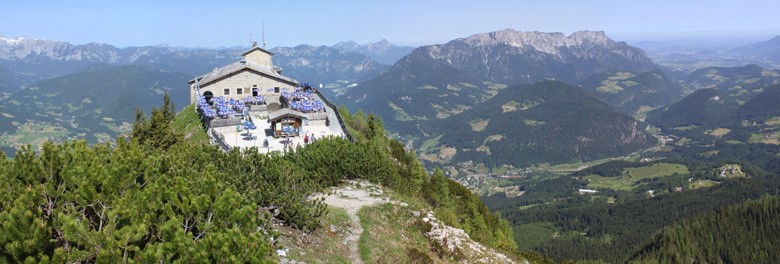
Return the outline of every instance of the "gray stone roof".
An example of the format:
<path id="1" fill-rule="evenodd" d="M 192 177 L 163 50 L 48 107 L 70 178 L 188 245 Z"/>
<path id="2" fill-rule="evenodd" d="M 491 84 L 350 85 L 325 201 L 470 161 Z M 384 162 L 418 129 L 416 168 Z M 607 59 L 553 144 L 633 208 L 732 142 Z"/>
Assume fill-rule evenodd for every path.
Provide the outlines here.
<path id="1" fill-rule="evenodd" d="M 281 117 L 289 115 L 290 116 L 294 116 L 300 118 L 306 118 L 306 116 L 301 112 L 288 108 L 284 108 L 277 111 L 268 114 L 268 119 L 271 120 L 275 120 Z"/>
<path id="2" fill-rule="evenodd" d="M 202 76 L 198 77 L 200 86 L 205 86 L 220 79 L 229 75 L 246 69 L 251 70 L 271 78 L 294 85 L 299 84 L 296 80 L 282 75 L 270 68 L 265 66 L 246 61 L 239 61 L 216 69 L 209 73 Z M 196 80 L 192 80 L 191 83 Z"/>
<path id="3" fill-rule="evenodd" d="M 256 50 L 257 50 L 261 51 L 270 55 L 274 55 L 275 54 L 269 51 L 259 47 L 260 46 L 253 46 L 251 49 L 243 53 L 242 56 L 245 56 L 250 53 Z"/>

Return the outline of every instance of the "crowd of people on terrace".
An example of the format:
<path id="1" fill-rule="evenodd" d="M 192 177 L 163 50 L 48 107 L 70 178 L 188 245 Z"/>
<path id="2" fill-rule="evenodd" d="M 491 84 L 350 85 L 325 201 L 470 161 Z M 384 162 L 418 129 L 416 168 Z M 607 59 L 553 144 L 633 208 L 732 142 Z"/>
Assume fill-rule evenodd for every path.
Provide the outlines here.
<path id="1" fill-rule="evenodd" d="M 236 100 L 231 98 L 227 98 L 223 96 L 212 97 L 210 101 L 198 91 L 196 99 L 196 107 L 206 118 L 215 118 L 218 116 L 222 118 L 227 118 L 242 113 L 249 108 L 250 105 L 261 105 L 266 104 L 265 97 L 261 95 L 244 97 L 242 100 Z M 301 87 L 297 87 L 290 93 L 287 88 L 282 88 L 281 96 L 287 101 L 290 108 L 305 113 L 312 113 L 325 112 L 326 105 L 321 101 L 314 98 L 314 94 L 308 85 L 306 88 Z M 267 91 L 273 92 L 275 88 L 271 88 Z"/>
<path id="2" fill-rule="evenodd" d="M 266 104 L 265 99 L 265 97 L 261 95 L 257 95 L 259 96 L 248 96 L 243 98 L 244 103 L 247 105 L 261 105 Z"/>
<path id="3" fill-rule="evenodd" d="M 222 118 L 227 118 L 244 112 L 244 110 L 248 110 L 248 105 L 252 105 L 265 104 L 265 98 L 262 96 L 246 96 L 242 101 L 233 99 L 232 98 L 228 99 L 222 96 L 215 97 L 211 98 L 211 106 L 205 97 L 199 94 L 196 98 L 196 106 L 202 113 L 205 117 L 214 118 L 218 116 Z M 212 104 L 214 108 L 211 107 Z"/>
<path id="4" fill-rule="evenodd" d="M 216 111 L 210 107 L 205 97 L 199 94 L 196 98 L 196 106 L 198 110 L 202 113 L 202 115 L 208 118 L 215 118 L 217 115 Z"/>
<path id="5" fill-rule="evenodd" d="M 299 87 L 292 92 L 282 92 L 281 95 L 289 104 L 290 108 L 304 113 L 310 113 L 325 112 L 325 105 L 322 101 L 314 99 L 313 94 L 310 90 Z"/>

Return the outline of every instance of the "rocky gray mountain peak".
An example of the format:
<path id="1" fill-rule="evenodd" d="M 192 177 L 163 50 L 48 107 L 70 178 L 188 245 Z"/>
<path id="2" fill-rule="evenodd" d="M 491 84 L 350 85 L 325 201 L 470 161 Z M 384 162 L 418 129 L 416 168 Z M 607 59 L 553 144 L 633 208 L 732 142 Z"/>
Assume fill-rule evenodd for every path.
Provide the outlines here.
<path id="1" fill-rule="evenodd" d="M 589 44 L 611 47 L 617 44 L 602 31 L 578 31 L 573 33 L 567 37 L 562 33 L 556 32 L 550 33 L 534 31 L 517 31 L 513 29 L 505 29 L 488 33 L 476 34 L 464 39 L 463 38 L 454 40 L 453 42 L 462 42 L 472 46 L 480 46 L 485 45 L 489 46 L 503 44 L 520 48 L 532 48 L 547 53 L 554 54 L 558 54 L 560 47 L 579 46 Z"/>

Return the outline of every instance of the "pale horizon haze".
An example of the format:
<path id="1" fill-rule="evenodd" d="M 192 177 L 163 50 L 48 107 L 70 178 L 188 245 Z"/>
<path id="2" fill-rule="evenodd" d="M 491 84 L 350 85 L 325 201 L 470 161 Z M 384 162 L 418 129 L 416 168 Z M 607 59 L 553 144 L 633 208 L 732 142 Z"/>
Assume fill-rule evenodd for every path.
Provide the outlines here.
<path id="1" fill-rule="evenodd" d="M 120 47 L 160 45 L 213 48 L 243 46 L 249 45 L 250 30 L 253 41 L 260 43 L 264 20 L 265 36 L 269 48 L 277 46 L 293 46 L 301 44 L 328 45 L 351 40 L 362 44 L 386 39 L 397 45 L 417 46 L 441 43 L 475 34 L 510 28 L 521 31 L 561 32 L 567 35 L 580 30 L 603 30 L 614 40 L 629 42 L 676 39 L 742 39 L 761 40 L 780 35 L 777 13 L 780 9 L 780 1 L 665 1 L 468 1 L 460 0 L 412 1 L 408 0 L 388 1 L 91 1 L 84 0 L 65 1 L 15 1 L 1 0 L 4 11 L 0 19 L 0 37 L 26 37 L 69 42 L 75 44 L 104 43 Z"/>

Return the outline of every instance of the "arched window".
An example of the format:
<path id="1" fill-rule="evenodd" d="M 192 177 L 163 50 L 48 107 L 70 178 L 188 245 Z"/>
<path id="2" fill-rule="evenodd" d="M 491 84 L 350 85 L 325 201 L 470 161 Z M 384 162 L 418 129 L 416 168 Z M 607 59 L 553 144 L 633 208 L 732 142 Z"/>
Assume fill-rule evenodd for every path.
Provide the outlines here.
<path id="1" fill-rule="evenodd" d="M 206 101 L 210 103 L 212 98 L 213 98 L 213 93 L 211 91 L 207 91 L 203 93 L 204 98 L 205 96 Z"/>

